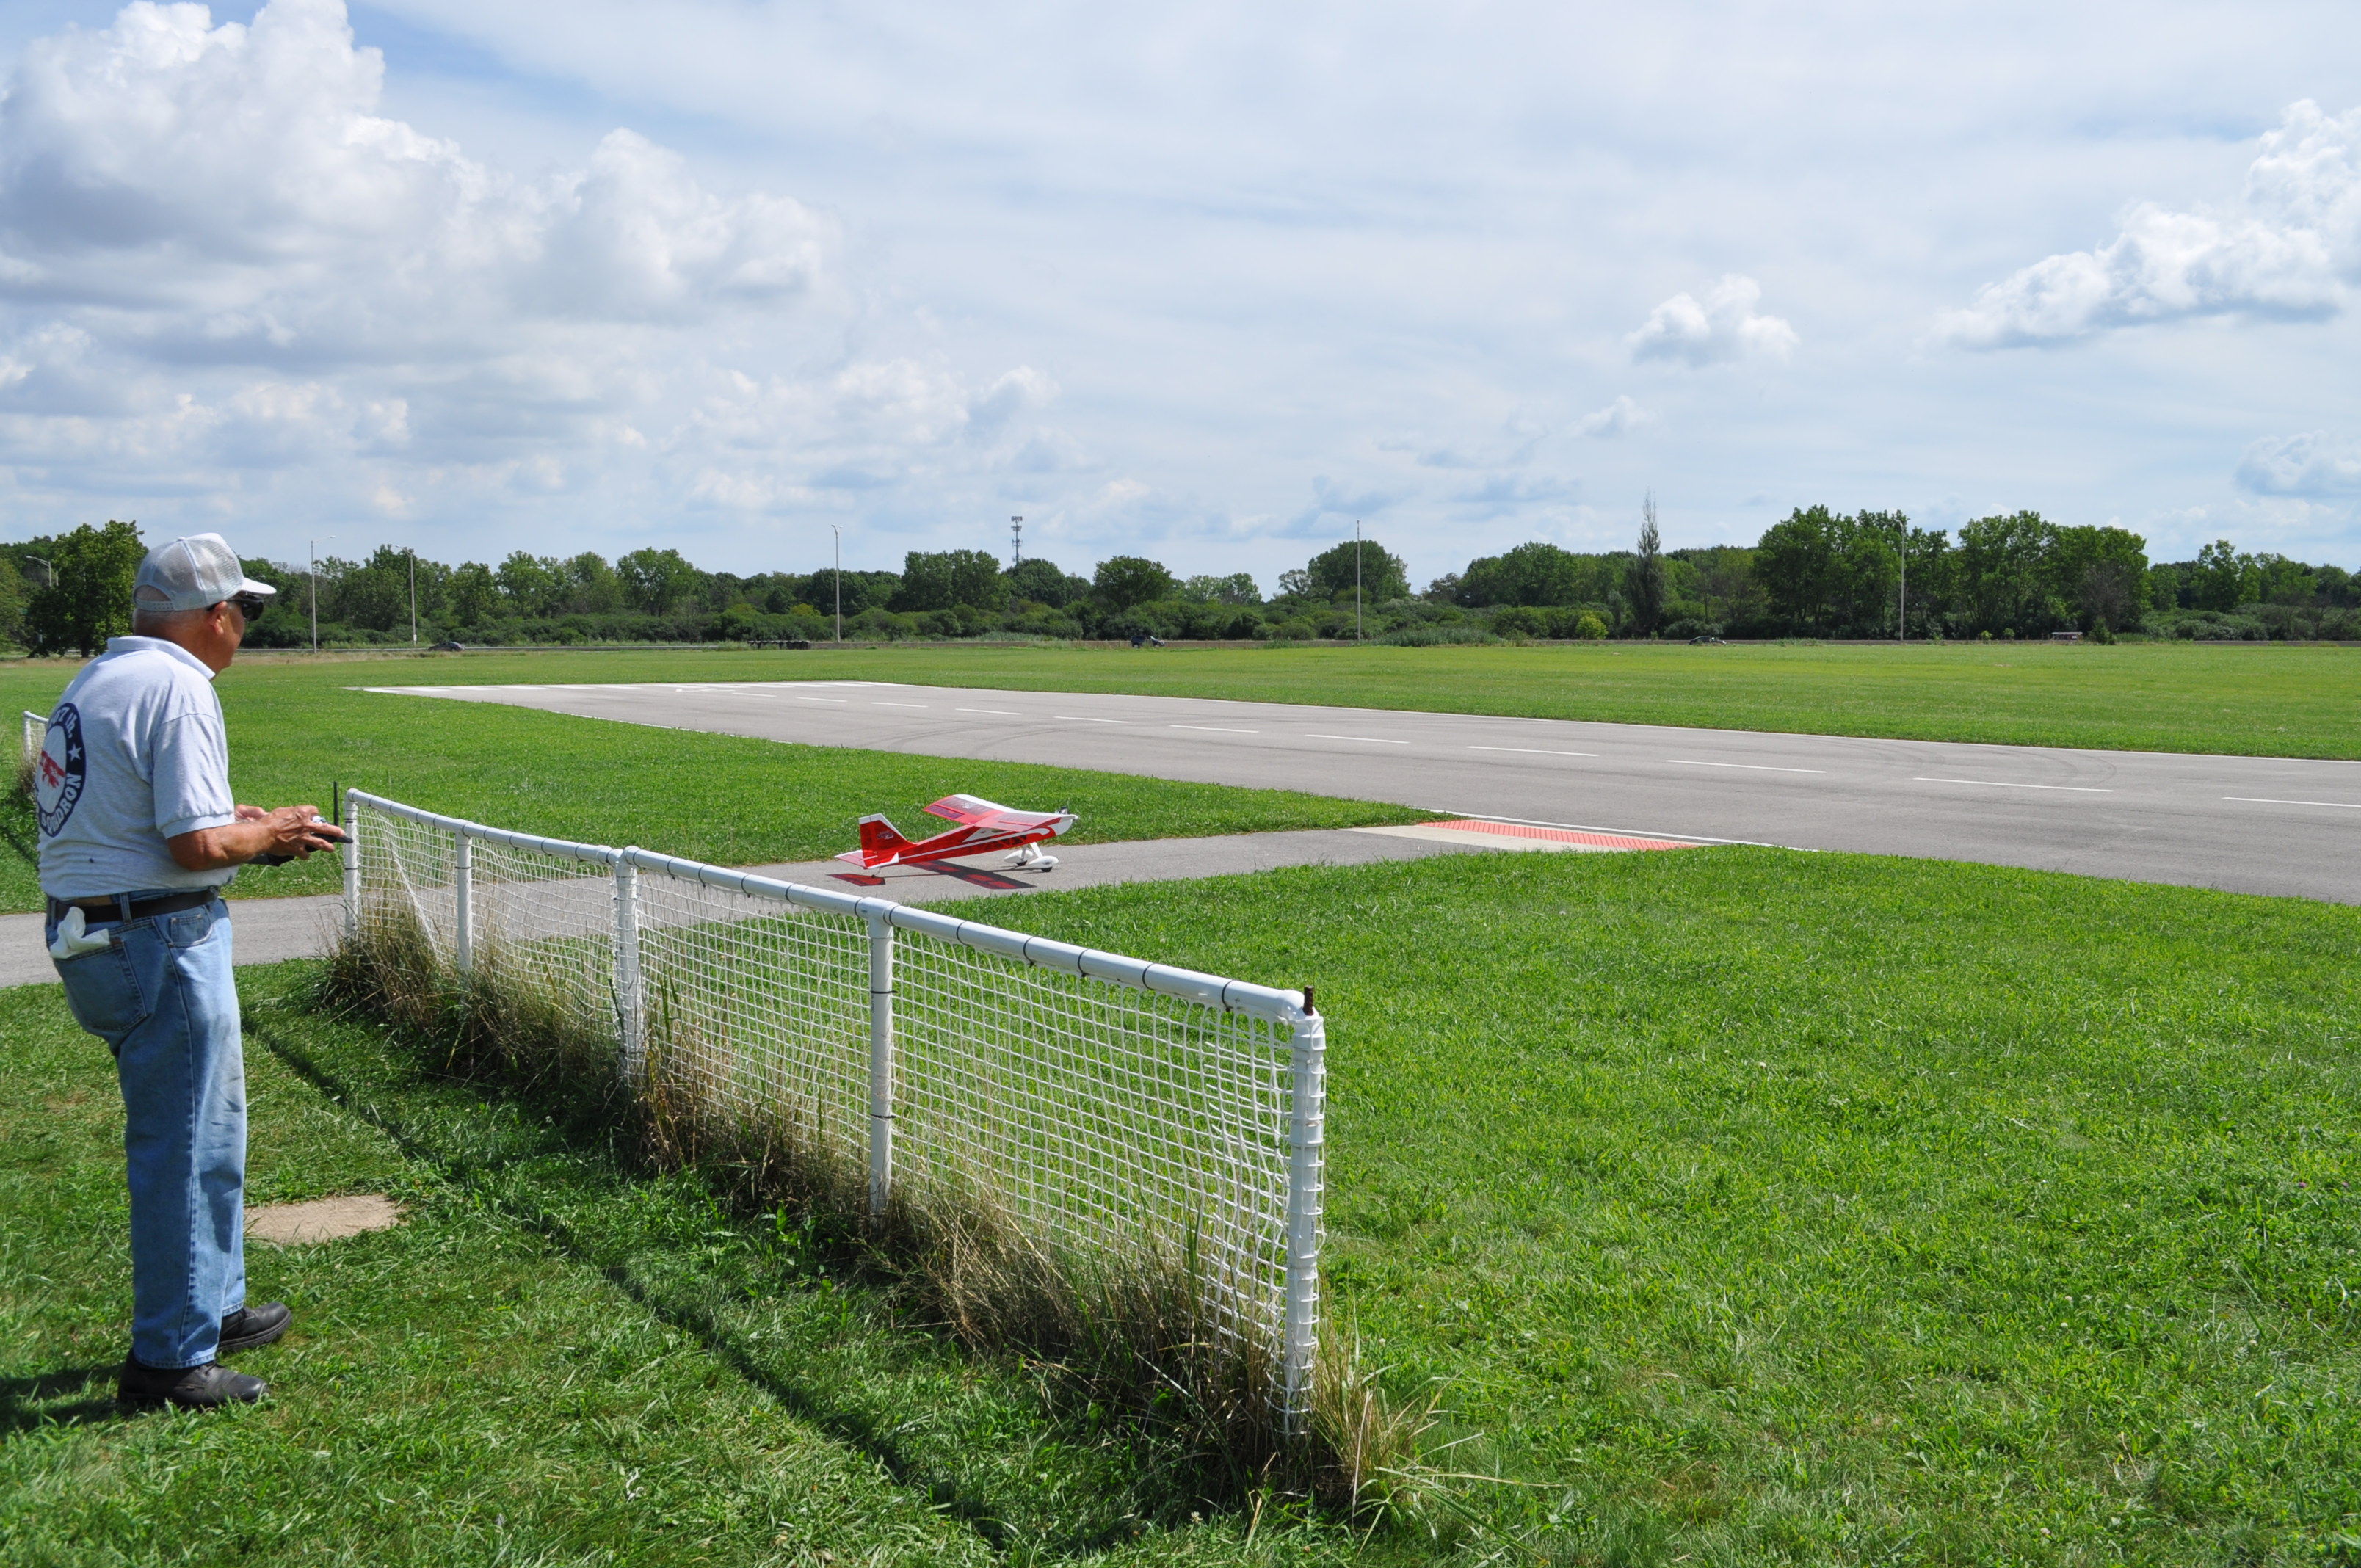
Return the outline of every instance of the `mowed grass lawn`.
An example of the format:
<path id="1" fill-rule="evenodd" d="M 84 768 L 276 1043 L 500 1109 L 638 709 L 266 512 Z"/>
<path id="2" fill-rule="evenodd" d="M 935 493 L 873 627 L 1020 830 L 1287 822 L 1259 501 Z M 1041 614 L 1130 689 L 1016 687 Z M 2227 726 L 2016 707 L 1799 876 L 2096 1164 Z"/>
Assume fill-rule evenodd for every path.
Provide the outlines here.
<path id="1" fill-rule="evenodd" d="M 860 816 L 883 810 L 913 834 L 932 821 L 919 807 L 949 793 L 968 792 L 1030 809 L 1072 808 L 1081 816 L 1070 843 L 1409 822 L 1432 815 L 1398 806 L 1001 762 L 970 762 L 853 749 L 798 745 L 349 689 L 364 684 L 415 684 L 413 674 L 447 674 L 453 662 L 257 662 L 236 664 L 219 680 L 237 797 L 262 806 L 311 802 L 327 812 L 335 785 L 356 786 L 437 811 L 548 836 L 647 848 L 728 865 L 817 859 L 853 847 Z M 242 872 L 235 890 L 240 897 L 331 893 L 340 887 L 337 861 L 323 855 L 309 862 Z M 0 696 L 9 709 L 48 713 L 78 666 L 43 662 L 0 670 Z M 39 908 L 38 883 L 25 852 L 32 841 L 29 822 L 15 823 L 16 854 L 0 848 L 0 910 Z M 535 665 L 537 678 L 559 678 L 547 665 Z"/>
<path id="2" fill-rule="evenodd" d="M 1584 1563 L 2305 1563 L 2361 1561 L 2361 1315 L 2357 1315 L 2356 909 L 1936 862 L 1721 849 L 1656 855 L 1489 855 L 1038 896 L 1002 911 L 1023 928 L 1273 983 L 1316 983 L 1330 1031 L 1328 1320 L 1404 1398 L 1440 1387 L 1456 1468 L 1497 1467 L 1518 1486 L 1465 1485 L 1479 1530 L 1377 1540 L 1373 1555 Z M 91 1377 L 121 1346 L 120 1223 L 104 1052 L 75 1040 L 49 990 L 10 995 L 0 1025 L 17 1093 L 0 1105 L 0 1231 L 14 1429 L 0 1450 L 0 1554 L 17 1561 L 299 1561 L 366 1530 L 379 1561 L 586 1561 L 959 1560 L 961 1552 L 1287 1561 L 1343 1549 L 1334 1528 L 1188 1511 L 1105 1440 L 1042 1416 L 1017 1370 L 960 1359 L 832 1277 L 784 1223 L 701 1211 L 689 1183 L 638 1178 L 494 1095 L 436 1083 L 366 1032 L 257 1005 L 258 1188 L 272 1195 L 394 1184 L 419 1205 L 404 1233 L 259 1260 L 258 1288 L 296 1299 L 304 1327 L 253 1364 L 277 1382 L 272 1407 L 219 1420 L 114 1420 L 95 1407 Z"/>

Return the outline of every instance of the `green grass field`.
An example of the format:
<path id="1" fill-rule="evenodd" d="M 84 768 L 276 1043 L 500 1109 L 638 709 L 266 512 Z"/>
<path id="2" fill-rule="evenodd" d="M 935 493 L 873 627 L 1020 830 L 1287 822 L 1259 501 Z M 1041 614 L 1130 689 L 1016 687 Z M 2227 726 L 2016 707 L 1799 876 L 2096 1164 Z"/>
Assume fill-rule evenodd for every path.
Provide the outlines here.
<path id="1" fill-rule="evenodd" d="M 961 790 L 1041 810 L 1070 806 L 1082 818 L 1068 841 L 1091 842 L 1416 821 L 1431 814 L 1389 805 L 999 762 L 965 762 L 851 749 L 804 746 L 347 689 L 416 671 L 447 673 L 452 663 L 258 662 L 235 666 L 219 683 L 238 798 L 263 806 L 312 802 L 327 811 L 334 784 L 354 785 L 434 810 L 531 832 L 611 844 L 629 843 L 730 866 L 821 858 L 853 846 L 857 818 L 881 809 L 915 832 L 925 803 Z M 236 888 L 243 897 L 331 893 L 340 887 L 338 862 L 324 855 L 305 863 L 242 872 Z M 11 708 L 47 712 L 71 674 L 71 666 L 16 664 L 0 674 L 0 693 Z M 39 908 L 28 820 L 11 823 L 17 853 L 0 849 L 0 911 Z"/>
<path id="2" fill-rule="evenodd" d="M 91 1563 L 436 1564 L 997 1563 L 1111 1550 L 1116 1561 L 1192 1561 L 1244 1534 L 1231 1519 L 1164 1532 L 1130 1515 L 1124 1483 L 1097 1447 L 1046 1422 L 1021 1369 L 981 1366 L 885 1314 L 873 1297 L 836 1277 L 793 1225 L 732 1223 L 690 1179 L 631 1181 L 601 1148 L 574 1145 L 516 1105 L 419 1075 L 369 1029 L 326 1022 L 285 1005 L 298 966 L 245 972 L 252 1139 L 250 1201 L 385 1190 L 412 1211 L 398 1230 L 338 1243 L 248 1253 L 254 1299 L 287 1299 L 299 1314 L 286 1341 L 241 1360 L 275 1389 L 266 1406 L 213 1415 L 121 1415 L 111 1402 L 128 1301 L 119 1103 L 104 1049 L 75 1030 L 55 986 L 0 992 L 0 1045 L 19 1091 L 0 1103 L 0 1299 L 10 1332 L 0 1352 L 0 1561 L 29 1568 L 76 1568 Z"/>
<path id="3" fill-rule="evenodd" d="M 1331 1043 L 1329 1320 L 1406 1396 L 1440 1386 L 1463 1467 L 1495 1466 L 1521 1486 L 1468 1486 L 1474 1531 L 1378 1539 L 1377 1557 L 1609 1563 L 2361 1563 L 2361 1338 L 2354 958 L 2361 910 L 1952 864 L 1734 849 L 1631 856 L 1484 856 L 1038 896 L 1004 912 L 1025 929 L 1276 983 L 1317 982 Z M 0 997 L 0 1033 L 19 1092 L 0 1102 L 0 1291 L 9 1309 L 0 1541 L 11 1562 L 187 1561 L 782 1562 L 1062 1557 L 1299 1561 L 1342 1547 L 1332 1527 L 1216 1515 L 1195 1523 L 1104 1435 L 1043 1414 L 1019 1369 L 965 1360 L 887 1321 L 782 1225 L 723 1220 L 684 1180 L 640 1179 L 501 1097 L 416 1076 L 401 1048 L 256 998 L 257 1188 L 268 1196 L 391 1183 L 419 1205 L 404 1233 L 257 1260 L 258 1287 L 297 1299 L 304 1330 L 253 1361 L 280 1388 L 273 1407 L 217 1421 L 113 1420 L 90 1381 L 121 1347 L 120 1202 L 108 1073 L 44 988 Z"/>
<path id="4" fill-rule="evenodd" d="M 223 688 L 395 684 L 859 678 L 987 688 L 1124 692 L 1813 733 L 2109 749 L 2361 759 L 2361 648 L 2286 645 L 1954 643 L 1938 646 L 1820 645 L 1711 647 L 1634 643 L 1411 649 L 1329 647 L 1115 649 L 935 643 L 843 652 L 533 652 L 379 658 L 269 656 L 240 664 Z M 43 711 L 69 674 L 63 665 L 17 663 L 0 670 L 0 686 Z"/>

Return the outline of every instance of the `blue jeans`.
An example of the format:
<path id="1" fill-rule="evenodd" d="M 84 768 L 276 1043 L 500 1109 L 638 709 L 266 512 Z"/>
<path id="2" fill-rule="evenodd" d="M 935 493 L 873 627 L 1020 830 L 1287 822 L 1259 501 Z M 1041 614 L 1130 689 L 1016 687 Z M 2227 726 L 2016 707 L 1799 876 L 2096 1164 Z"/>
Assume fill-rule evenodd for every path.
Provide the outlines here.
<path id="1" fill-rule="evenodd" d="M 239 1011 L 232 966 L 231 926 L 226 906 L 218 897 L 204 906 L 98 928 L 115 936 L 107 948 L 54 961 L 76 1020 L 114 1051 L 125 1105 L 134 1300 L 132 1352 L 139 1363 L 161 1370 L 200 1365 L 215 1359 L 221 1319 L 244 1306 L 243 1212 L 247 1113 Z"/>

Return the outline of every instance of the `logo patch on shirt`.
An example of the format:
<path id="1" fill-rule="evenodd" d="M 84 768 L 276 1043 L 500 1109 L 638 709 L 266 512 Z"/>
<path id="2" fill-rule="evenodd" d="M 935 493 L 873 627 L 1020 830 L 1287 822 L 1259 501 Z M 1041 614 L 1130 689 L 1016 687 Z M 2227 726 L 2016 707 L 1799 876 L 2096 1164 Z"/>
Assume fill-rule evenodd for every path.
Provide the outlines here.
<path id="1" fill-rule="evenodd" d="M 37 765 L 36 795 L 39 828 L 52 838 L 61 831 L 82 794 L 86 784 L 86 756 L 79 711 L 72 704 L 60 705 L 52 716 Z"/>

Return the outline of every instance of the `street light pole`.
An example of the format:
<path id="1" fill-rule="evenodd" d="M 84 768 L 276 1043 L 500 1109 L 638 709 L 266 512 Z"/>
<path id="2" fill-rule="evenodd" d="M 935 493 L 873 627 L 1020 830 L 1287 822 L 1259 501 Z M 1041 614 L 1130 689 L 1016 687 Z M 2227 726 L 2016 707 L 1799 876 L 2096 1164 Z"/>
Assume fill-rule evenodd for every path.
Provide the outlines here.
<path id="1" fill-rule="evenodd" d="M 1899 530 L 1901 537 L 1899 583 L 1899 599 L 1897 616 L 1897 643 L 1906 645 L 1906 580 L 1908 524 L 1905 516 L 1900 521 Z"/>
<path id="2" fill-rule="evenodd" d="M 1362 602 L 1363 598 L 1361 546 L 1362 539 L 1362 523 L 1356 519 L 1356 525 L 1355 556 L 1356 567 L 1356 644 L 1364 641 L 1363 629 Z"/>
<path id="3" fill-rule="evenodd" d="M 412 640 L 414 646 L 418 642 L 416 564 L 414 546 L 409 549 Z"/>
<path id="4" fill-rule="evenodd" d="M 841 583 L 841 543 L 840 526 L 831 524 L 831 529 L 835 538 L 835 566 L 833 575 L 835 625 L 835 641 L 840 646 L 842 639 Z"/>

